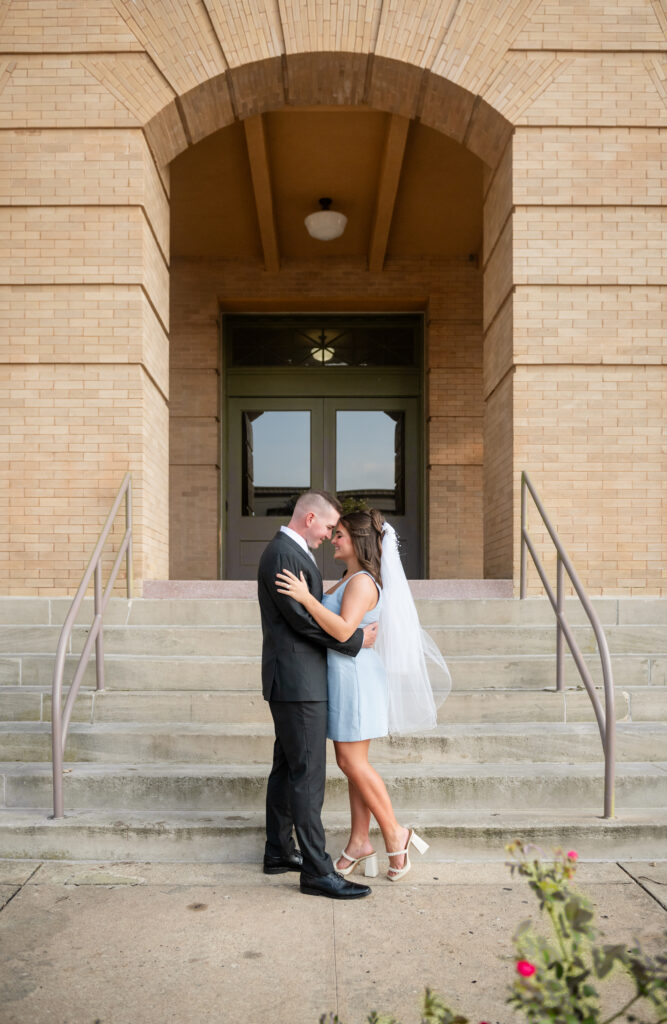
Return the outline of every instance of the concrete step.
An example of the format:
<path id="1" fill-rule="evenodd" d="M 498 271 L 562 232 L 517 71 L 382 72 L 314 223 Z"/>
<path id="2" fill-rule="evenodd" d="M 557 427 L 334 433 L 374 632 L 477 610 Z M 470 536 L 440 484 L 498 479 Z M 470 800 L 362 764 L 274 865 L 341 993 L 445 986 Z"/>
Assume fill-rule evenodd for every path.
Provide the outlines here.
<path id="1" fill-rule="evenodd" d="M 151 862 L 227 863 L 244 862 L 260 865 L 264 844 L 264 816 L 262 812 L 145 812 L 90 810 L 68 811 L 62 820 L 49 820 L 50 809 L 46 806 L 33 810 L 0 810 L 0 854 L 1 858 Z M 577 849 L 581 860 L 603 860 L 644 861 L 664 858 L 667 847 L 667 812 L 652 807 L 629 810 L 617 819 L 604 820 L 597 805 L 568 811 L 495 812 L 396 808 L 399 820 L 417 828 L 431 846 L 424 857 L 416 859 L 424 868 L 448 861 L 506 861 L 505 844 L 519 836 L 547 850 L 558 846 Z M 334 855 L 348 842 L 350 813 L 329 811 L 323 815 L 329 851 Z M 380 835 L 374 835 L 383 874 L 387 864 Z"/>
<path id="2" fill-rule="evenodd" d="M 603 758 L 598 728 L 594 723 L 527 723 L 517 724 L 442 724 L 431 732 L 377 739 L 372 745 L 374 763 L 421 764 L 550 763 L 595 762 Z M 268 764 L 273 756 L 274 734 L 272 722 L 256 725 L 181 723 L 138 723 L 71 724 L 64 757 L 67 762 L 119 764 L 155 764 L 169 762 L 197 765 L 216 764 Z M 50 724 L 29 722 L 9 723 L 0 722 L 0 762 L 51 761 L 51 731 Z M 661 762 L 667 755 L 667 723 L 619 723 L 616 732 L 616 754 L 618 762 Z M 334 762 L 333 745 L 328 744 L 329 761 Z"/>
<path id="3" fill-rule="evenodd" d="M 257 690 L 261 688 L 261 663 L 259 655 L 242 657 L 190 655 L 147 655 L 123 653 L 112 654 L 107 651 L 105 658 L 105 687 L 110 689 L 209 690 L 240 689 Z M 483 656 L 446 656 L 455 689 L 540 689 L 555 686 L 555 655 L 498 655 L 488 654 Z M 612 655 L 613 678 L 618 686 L 667 686 L 667 655 Z M 53 652 L 0 657 L 0 693 L 2 685 L 51 686 L 54 658 Z M 577 686 L 581 680 L 570 656 L 566 658 L 564 679 L 567 686 Z M 595 683 L 602 683 L 600 660 L 596 653 L 584 658 Z M 67 657 L 65 681 L 72 679 L 78 660 L 78 656 Z M 94 658 L 84 675 L 84 684 L 95 686 Z"/>
<path id="4" fill-rule="evenodd" d="M 256 597 L 247 595 L 224 598 L 136 598 L 128 602 L 125 598 L 113 598 L 107 607 L 105 623 L 118 625 L 156 625 L 165 624 L 188 625 L 259 625 L 259 611 Z M 463 625 L 552 625 L 555 619 L 547 598 L 532 597 L 523 601 L 513 598 L 471 599 L 463 597 L 441 598 L 421 596 L 432 580 L 411 584 L 422 624 Z M 630 598 L 595 597 L 590 600 L 603 625 L 667 625 L 667 600 L 659 598 Z M 0 624 L 61 626 L 71 604 L 71 598 L 22 598 L 0 597 Z M 588 621 L 577 598 L 567 598 L 565 604 L 568 619 L 574 624 L 582 624 Z M 92 598 L 85 598 L 77 619 L 79 625 L 89 625 L 94 615 Z"/>
<path id="5" fill-rule="evenodd" d="M 71 719 L 82 722 L 157 722 L 248 723 L 270 721 L 268 706 L 259 691 L 120 691 L 108 690 L 99 692 L 81 689 Z M 439 708 L 438 717 L 441 722 L 459 722 L 592 721 L 593 711 L 587 693 L 579 687 L 558 693 L 553 689 L 536 690 L 454 691 Z M 667 721 L 667 686 L 616 688 L 615 709 L 617 721 Z M 0 690 L 0 721 L 51 721 L 51 691 L 37 687 L 7 687 Z M 598 688 L 599 700 L 604 704 L 604 693 Z"/>
<path id="6" fill-rule="evenodd" d="M 498 764 L 383 764 L 382 774 L 395 807 L 415 807 L 421 810 L 446 809 L 530 811 L 534 809 L 602 806 L 603 764 L 597 763 L 571 765 L 551 763 L 531 764 L 504 763 Z M 80 809 L 121 809 L 143 811 L 255 811 L 264 806 L 268 765 L 128 765 L 89 764 L 70 763 L 65 770 L 65 807 Z M 618 814 L 637 807 L 667 807 L 667 763 L 622 762 L 617 765 L 616 796 Z M 49 806 L 51 802 L 51 766 L 47 763 L 6 763 L 0 764 L 0 775 L 4 788 L 4 807 L 29 809 Z M 347 782 L 336 767 L 328 767 L 326 807 L 331 810 L 348 809 Z"/>
<path id="7" fill-rule="evenodd" d="M 243 658 L 261 655 L 261 630 L 255 626 L 110 626 L 105 631 L 105 649 L 111 654 L 198 656 L 230 656 Z M 429 626 L 428 631 L 446 657 L 548 655 L 555 653 L 555 629 L 551 626 L 490 626 Z M 605 630 L 610 651 L 613 655 L 634 654 L 667 655 L 667 630 L 661 626 L 610 626 Z M 31 641 L 42 651 L 44 640 L 34 627 L 11 627 L 11 636 L 3 636 L 0 630 L 0 651 L 13 651 L 12 645 L 20 640 L 23 651 Z M 576 627 L 572 630 L 583 654 L 595 654 L 597 649 L 592 629 L 585 627 Z M 72 637 L 72 652 L 79 652 L 83 647 L 88 630 L 76 629 Z M 25 638 L 16 637 L 16 629 L 25 631 Z M 50 627 L 44 628 L 51 634 Z"/>
<path id="8" fill-rule="evenodd" d="M 263 842 L 263 804 L 272 740 L 271 718 L 260 691 L 260 634 L 257 602 L 250 595 L 223 599 L 113 599 L 106 615 L 106 691 L 94 692 L 94 665 L 90 665 L 76 706 L 67 751 L 64 822 L 46 822 L 51 795 L 49 727 L 54 653 L 69 599 L 0 599 L 0 740 L 0 851 L 0 855 L 151 859 L 259 859 Z M 443 649 L 453 675 L 453 692 L 440 710 L 440 729 L 422 736 L 375 741 L 373 752 L 401 819 L 428 829 L 434 858 L 503 855 L 503 843 L 518 834 L 549 846 L 564 842 L 619 857 L 655 857 L 667 839 L 667 629 L 667 600 L 598 598 L 593 601 L 608 634 L 615 676 L 618 728 L 617 822 L 601 822 L 603 780 L 599 739 L 590 703 L 568 658 L 565 692 L 555 694 L 555 625 L 547 601 L 433 599 L 421 583 L 415 590 L 421 620 Z M 330 764 L 325 815 L 335 849 L 346 839 L 348 822 L 347 784 L 336 766 Z M 594 679 L 600 680 L 599 658 L 581 609 L 569 601 L 568 610 Z M 67 664 L 70 679 L 93 614 L 90 599 L 80 613 Z"/>
<path id="9" fill-rule="evenodd" d="M 261 723 L 271 721 L 268 707 L 258 690 L 104 690 L 81 689 L 74 707 L 73 722 L 142 722 Z M 439 709 L 440 722 L 552 722 L 593 721 L 593 712 L 588 696 L 581 687 L 557 693 L 553 687 L 540 690 L 454 690 Z M 627 721 L 667 721 L 667 686 L 616 687 L 615 710 L 617 719 Z M 0 721 L 51 721 L 51 687 L 0 687 Z M 604 703 L 603 691 L 598 690 L 599 699 Z"/>
<path id="10" fill-rule="evenodd" d="M 106 625 L 104 633 L 105 651 L 109 654 L 191 657 L 258 657 L 261 653 L 261 631 L 258 625 L 173 625 Z M 428 631 L 447 657 L 550 655 L 555 652 L 555 629 L 553 625 L 476 625 L 428 625 Z M 612 655 L 667 655 L 667 631 L 663 625 L 635 625 L 610 625 L 604 628 Z M 1 625 L 0 630 L 0 654 L 3 658 L 34 654 L 55 654 L 59 637 L 58 626 L 22 625 Z M 592 629 L 586 626 L 577 626 L 572 629 L 583 654 L 595 654 L 597 649 Z M 70 653 L 78 653 L 82 649 L 88 634 L 88 628 L 76 627 L 72 632 Z"/>

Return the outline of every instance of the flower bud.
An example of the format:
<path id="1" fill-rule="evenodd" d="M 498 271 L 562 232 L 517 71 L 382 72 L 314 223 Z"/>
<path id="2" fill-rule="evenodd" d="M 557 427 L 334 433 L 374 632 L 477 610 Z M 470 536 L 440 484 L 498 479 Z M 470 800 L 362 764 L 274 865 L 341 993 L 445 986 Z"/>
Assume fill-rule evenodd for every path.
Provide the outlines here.
<path id="1" fill-rule="evenodd" d="M 531 963 L 524 960 L 522 960 L 517 962 L 516 968 L 519 974 L 524 977 L 529 977 L 533 975 L 536 970 L 535 966 Z"/>

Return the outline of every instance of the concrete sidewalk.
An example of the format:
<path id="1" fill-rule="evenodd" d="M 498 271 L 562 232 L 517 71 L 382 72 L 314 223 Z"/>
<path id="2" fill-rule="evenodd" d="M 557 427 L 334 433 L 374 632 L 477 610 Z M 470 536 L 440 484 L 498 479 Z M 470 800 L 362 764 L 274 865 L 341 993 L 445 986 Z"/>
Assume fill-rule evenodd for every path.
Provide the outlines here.
<path id="1" fill-rule="evenodd" d="M 298 892 L 298 874 L 264 877 L 258 865 L 218 865 L 0 861 L 0 1024 L 160 1024 L 179 1021 L 200 1024 L 316 1024 L 322 1012 L 334 1011 L 347 1024 L 360 1024 L 372 1009 L 393 1013 L 403 1024 L 417 1023 L 423 986 L 431 985 L 472 1021 L 509 1022 L 517 1019 L 505 1004 L 507 988 L 514 976 L 511 937 L 521 919 L 538 919 L 537 904 L 525 881 L 512 877 L 503 863 L 419 863 L 400 885 L 374 878 L 372 896 L 360 901 L 338 902 L 303 896 Z M 580 863 L 576 881 L 597 905 L 597 923 L 608 941 L 640 940 L 648 953 L 662 949 L 667 921 L 667 861 L 655 863 Z M 617 979 L 609 1002 L 618 1008 L 626 984 Z"/>

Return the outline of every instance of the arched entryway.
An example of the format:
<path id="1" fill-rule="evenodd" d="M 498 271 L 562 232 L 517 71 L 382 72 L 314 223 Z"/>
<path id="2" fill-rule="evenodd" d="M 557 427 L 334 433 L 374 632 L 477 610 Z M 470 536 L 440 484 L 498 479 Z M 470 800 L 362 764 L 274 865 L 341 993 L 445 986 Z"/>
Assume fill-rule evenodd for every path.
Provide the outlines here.
<path id="1" fill-rule="evenodd" d="M 316 402 L 358 396 L 349 412 L 378 411 L 402 420 L 395 434 L 396 488 L 411 495 L 410 517 L 404 521 L 412 576 L 478 578 L 485 575 L 484 529 L 497 497 L 484 483 L 484 327 L 483 282 L 486 259 L 483 224 L 485 196 L 502 205 L 507 189 L 482 157 L 497 161 L 509 145 L 508 123 L 464 90 L 397 62 L 379 62 L 363 92 L 358 92 L 358 57 L 307 54 L 294 65 L 319 71 L 308 87 L 301 81 L 300 103 L 278 103 L 257 69 L 243 82 L 259 87 L 248 117 L 235 118 L 214 98 L 211 83 L 197 91 L 200 140 L 185 148 L 170 164 L 171 246 L 170 575 L 174 578 L 234 578 L 254 575 L 254 560 L 270 524 L 249 523 L 258 514 L 239 505 L 248 466 L 248 425 L 258 413 L 307 412 L 311 427 L 328 415 L 328 431 L 336 435 L 331 404 L 305 410 L 304 395 Z M 303 319 L 312 333 L 320 320 L 352 315 L 359 327 L 381 318 L 414 317 L 418 338 L 409 370 L 401 359 L 382 367 L 372 353 L 362 366 L 338 365 L 334 371 L 298 383 L 273 356 L 254 368 L 230 363 L 227 325 L 233 317 Z M 310 239 L 302 221 L 324 194 L 349 218 L 345 233 L 333 242 Z M 390 108 L 392 96 L 381 83 L 388 70 L 399 71 L 405 84 L 421 80 L 421 94 L 412 96 L 420 115 L 409 117 L 409 90 L 399 100 L 400 114 Z M 330 472 L 326 480 L 312 454 L 310 484 L 346 491 Z M 204 135 L 216 114 L 223 127 Z M 414 402 L 410 409 L 397 409 L 400 397 Z M 180 112 L 196 109 L 190 96 Z M 245 106 L 233 88 L 236 109 Z"/>

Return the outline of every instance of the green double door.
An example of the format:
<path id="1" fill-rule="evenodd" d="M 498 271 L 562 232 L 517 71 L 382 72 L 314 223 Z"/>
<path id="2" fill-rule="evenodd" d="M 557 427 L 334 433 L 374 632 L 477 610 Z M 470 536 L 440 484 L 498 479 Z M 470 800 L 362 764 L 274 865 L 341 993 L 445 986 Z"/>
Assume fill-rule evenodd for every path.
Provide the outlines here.
<path id="1" fill-rule="evenodd" d="M 306 489 L 322 489 L 338 495 L 346 510 L 363 504 L 380 509 L 399 534 L 404 565 L 409 579 L 422 577 L 422 457 L 420 403 L 418 396 L 371 396 L 367 394 L 327 397 L 262 395 L 231 396 L 227 397 L 226 434 L 226 482 L 223 496 L 224 522 L 224 577 L 231 579 L 255 579 L 260 554 L 282 524 L 288 523 L 296 497 Z M 325 541 L 315 555 L 324 579 L 339 578 L 341 570 L 334 562 L 332 545 Z"/>

